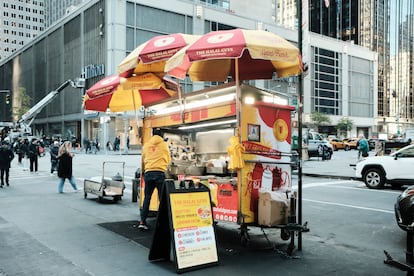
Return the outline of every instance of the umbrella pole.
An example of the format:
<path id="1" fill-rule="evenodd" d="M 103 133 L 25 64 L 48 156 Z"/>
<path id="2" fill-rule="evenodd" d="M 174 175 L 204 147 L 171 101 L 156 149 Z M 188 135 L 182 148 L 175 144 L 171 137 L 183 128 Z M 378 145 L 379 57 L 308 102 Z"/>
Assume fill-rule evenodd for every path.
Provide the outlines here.
<path id="1" fill-rule="evenodd" d="M 135 99 L 135 95 L 132 91 L 133 94 L 132 95 L 134 110 L 135 117 L 135 121 L 137 126 L 137 130 L 139 131 L 139 127 L 138 116 L 136 104 Z M 140 141 L 139 141 L 142 147 L 142 136 L 139 136 Z M 145 118 L 145 111 L 144 109 L 144 115 L 143 115 Z M 138 93 L 139 95 L 139 90 Z"/>
<path id="2" fill-rule="evenodd" d="M 178 95 L 180 108 L 180 112 L 181 122 L 184 123 L 184 114 L 183 110 L 184 112 L 182 97 L 182 92 L 181 87 L 178 83 L 177 92 L 178 90 Z"/>
<path id="3" fill-rule="evenodd" d="M 235 64 L 236 90 L 236 117 L 237 125 L 239 136 L 239 141 L 241 142 L 241 98 L 241 91 L 239 77 L 239 72 L 238 59 L 235 59 Z"/>
<path id="4" fill-rule="evenodd" d="M 235 62 L 235 71 L 236 93 L 236 117 L 237 125 L 236 134 L 238 137 L 240 143 L 242 143 L 241 119 L 241 95 L 239 79 L 239 73 L 238 60 L 236 57 Z M 238 218 L 239 222 L 243 227 L 244 223 L 244 216 L 242 212 L 242 199 L 243 183 L 241 175 L 242 175 L 242 169 L 239 169 L 237 175 L 237 179 L 238 183 L 240 183 L 238 188 L 239 192 L 239 203 Z"/>
<path id="5" fill-rule="evenodd" d="M 127 116 L 127 112 L 125 111 L 123 115 L 124 125 L 124 154 L 128 154 L 128 150 L 129 150 L 127 146 L 128 142 L 127 144 L 129 134 L 128 121 Z"/>

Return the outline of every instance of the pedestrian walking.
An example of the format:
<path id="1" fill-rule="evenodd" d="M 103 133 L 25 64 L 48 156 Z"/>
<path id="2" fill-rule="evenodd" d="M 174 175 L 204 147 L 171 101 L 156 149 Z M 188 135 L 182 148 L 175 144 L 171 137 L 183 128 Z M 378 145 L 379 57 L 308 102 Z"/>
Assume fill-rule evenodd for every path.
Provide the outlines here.
<path id="1" fill-rule="evenodd" d="M 13 161 L 14 155 L 14 154 L 7 141 L 2 141 L 0 151 L 0 169 L 1 181 L 0 188 L 3 188 L 5 182 L 7 186 L 9 186 L 9 171 L 11 164 L 12 159 Z"/>
<path id="2" fill-rule="evenodd" d="M 59 193 L 63 193 L 63 189 L 65 180 L 68 179 L 71 185 L 75 191 L 79 191 L 79 190 L 76 185 L 75 179 L 73 175 L 72 166 L 72 160 L 74 156 L 75 155 L 71 152 L 72 148 L 72 145 L 70 141 L 66 141 L 60 146 L 57 158 L 59 163 L 58 170 L 58 176 L 60 179 L 58 187 L 58 191 Z"/>
<path id="3" fill-rule="evenodd" d="M 40 146 L 38 141 L 36 138 L 32 138 L 32 140 L 30 144 L 29 143 L 28 151 L 30 163 L 30 172 L 33 173 L 33 172 L 36 173 L 38 172 L 38 158 L 40 155 L 39 146 Z"/>
<path id="4" fill-rule="evenodd" d="M 18 138 L 15 145 L 15 151 L 18 156 L 18 163 L 21 167 L 22 163 L 22 161 L 25 154 L 25 152 L 23 148 L 24 146 L 24 142 L 22 138 Z"/>
<path id="5" fill-rule="evenodd" d="M 115 140 L 114 141 L 114 146 L 113 150 L 116 151 L 120 150 L 120 136 L 116 136 Z"/>
<path id="6" fill-rule="evenodd" d="M 88 152 L 91 152 L 91 141 L 87 138 L 85 138 L 84 141 L 85 153 L 88 154 Z"/>
<path id="7" fill-rule="evenodd" d="M 22 160 L 23 170 L 26 171 L 29 169 L 29 142 L 28 138 L 25 138 L 23 141 L 22 146 L 21 144 Z"/>
<path id="8" fill-rule="evenodd" d="M 58 161 L 57 157 L 59 152 L 59 143 L 58 141 L 54 141 L 50 148 L 51 167 L 51 174 L 55 173 L 54 172 L 54 171 L 58 171 Z"/>
<path id="9" fill-rule="evenodd" d="M 165 173 L 171 160 L 170 150 L 168 145 L 163 138 L 163 133 L 159 128 L 153 129 L 153 135 L 149 141 L 143 145 L 142 154 L 145 186 L 144 193 L 144 200 L 141 215 L 141 219 L 138 228 L 148 231 L 148 227 L 146 221 L 148 215 L 151 198 L 155 188 L 157 188 L 159 200 L 161 200 L 161 195 L 165 177 Z"/>
<path id="10" fill-rule="evenodd" d="M 368 141 L 365 138 L 363 134 L 359 135 L 359 139 L 357 143 L 358 153 L 358 160 L 360 160 L 362 156 L 363 157 L 368 157 L 369 147 Z"/>

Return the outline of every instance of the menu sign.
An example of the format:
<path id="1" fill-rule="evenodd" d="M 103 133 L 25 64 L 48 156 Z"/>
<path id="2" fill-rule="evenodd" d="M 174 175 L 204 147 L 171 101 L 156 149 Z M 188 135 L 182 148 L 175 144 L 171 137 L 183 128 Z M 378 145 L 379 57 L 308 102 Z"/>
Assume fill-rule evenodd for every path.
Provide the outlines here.
<path id="1" fill-rule="evenodd" d="M 174 181 L 167 179 L 163 187 L 152 244 L 149 255 L 149 261 L 156 261 L 169 260 L 173 251 L 177 272 L 184 272 L 218 264 L 218 258 L 214 227 L 213 222 L 211 202 L 209 189 L 203 186 L 196 189 L 176 189 Z"/>
<path id="2" fill-rule="evenodd" d="M 173 227 L 175 251 L 177 260 L 177 265 L 179 269 L 202 265 L 210 263 L 218 262 L 217 250 L 212 215 L 209 192 L 189 192 L 185 193 L 170 193 L 171 214 Z"/>

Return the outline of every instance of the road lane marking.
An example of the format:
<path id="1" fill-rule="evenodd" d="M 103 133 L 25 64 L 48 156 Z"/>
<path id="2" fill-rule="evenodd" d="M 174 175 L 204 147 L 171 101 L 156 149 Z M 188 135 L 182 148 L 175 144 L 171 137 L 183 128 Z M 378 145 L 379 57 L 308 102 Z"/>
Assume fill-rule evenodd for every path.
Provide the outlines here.
<path id="1" fill-rule="evenodd" d="M 358 183 L 358 181 L 349 180 L 343 181 L 345 180 L 339 180 L 337 181 L 323 182 L 319 182 L 304 184 L 303 183 L 302 188 L 309 188 L 322 186 L 335 185 L 345 183 Z M 297 189 L 298 187 L 299 186 L 295 185 L 291 187 Z"/>
<path id="2" fill-rule="evenodd" d="M 307 199 L 303 199 L 303 201 L 305 201 L 322 204 L 338 206 L 350 208 L 365 210 L 377 212 L 392 214 L 394 214 L 394 211 L 392 210 L 387 210 L 375 208 L 365 207 L 354 205 L 344 204 L 332 202 L 323 201 Z"/>

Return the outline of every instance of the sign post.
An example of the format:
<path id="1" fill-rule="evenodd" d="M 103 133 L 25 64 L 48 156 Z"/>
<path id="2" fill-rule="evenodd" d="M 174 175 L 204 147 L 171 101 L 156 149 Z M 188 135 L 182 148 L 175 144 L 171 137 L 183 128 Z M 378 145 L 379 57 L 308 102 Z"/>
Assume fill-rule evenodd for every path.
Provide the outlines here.
<path id="1" fill-rule="evenodd" d="M 149 255 L 149 261 L 164 260 L 169 260 L 171 248 L 172 247 L 177 273 L 198 269 L 204 267 L 218 264 L 218 258 L 216 241 L 213 220 L 210 193 L 207 187 L 202 185 L 198 188 L 180 189 L 176 189 L 173 180 L 166 180 L 162 194 L 153 240 Z"/>

